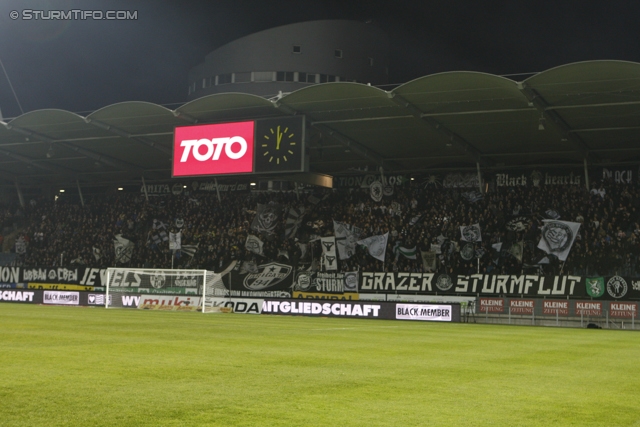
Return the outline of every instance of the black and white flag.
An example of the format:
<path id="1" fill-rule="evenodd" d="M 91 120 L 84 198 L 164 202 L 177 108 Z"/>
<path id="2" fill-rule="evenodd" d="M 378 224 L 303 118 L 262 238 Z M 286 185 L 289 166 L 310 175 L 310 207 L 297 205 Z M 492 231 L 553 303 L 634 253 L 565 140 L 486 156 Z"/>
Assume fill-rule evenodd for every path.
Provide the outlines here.
<path id="1" fill-rule="evenodd" d="M 422 213 L 411 218 L 410 222 L 409 223 L 410 226 L 414 226 L 419 221 L 422 216 Z"/>
<path id="2" fill-rule="evenodd" d="M 370 255 L 375 258 L 383 262 L 385 259 L 388 237 L 389 233 L 388 232 L 383 235 L 379 235 L 373 236 L 357 241 L 357 244 L 364 245 L 367 249 Z"/>
<path id="3" fill-rule="evenodd" d="M 24 237 L 25 236 L 20 236 L 15 242 L 15 251 L 16 253 L 21 255 L 26 253 L 28 244 Z"/>
<path id="4" fill-rule="evenodd" d="M 478 201 L 483 199 L 483 195 L 477 190 L 474 190 L 470 191 L 461 193 L 462 198 L 471 203 L 474 203 Z"/>
<path id="5" fill-rule="evenodd" d="M 360 228 L 341 222 L 334 220 L 334 232 L 337 245 L 337 249 L 340 260 L 348 259 L 355 254 L 356 245 L 358 240 L 361 236 L 362 231 Z"/>
<path id="6" fill-rule="evenodd" d="M 302 206 L 298 208 L 290 208 L 286 221 L 285 230 L 285 239 L 293 238 L 296 234 L 303 221 L 304 214 L 306 209 Z"/>
<path id="7" fill-rule="evenodd" d="M 471 243 L 466 243 L 460 250 L 460 256 L 465 260 L 470 260 L 474 257 L 475 253 L 474 245 Z"/>
<path id="8" fill-rule="evenodd" d="M 94 246 L 93 248 L 92 246 L 92 252 L 95 259 L 97 262 L 101 257 L 101 253 L 100 249 Z"/>
<path id="9" fill-rule="evenodd" d="M 461 236 L 460 240 L 474 243 L 475 242 L 481 242 L 482 240 L 481 233 L 481 229 L 479 224 L 474 224 L 467 226 L 461 226 L 460 228 Z"/>
<path id="10" fill-rule="evenodd" d="M 115 263 L 128 263 L 131 259 L 134 247 L 134 243 L 118 234 L 116 235 L 114 240 L 115 258 Z"/>
<path id="11" fill-rule="evenodd" d="M 425 252 L 421 252 L 422 262 L 423 260 L 423 266 L 426 271 L 431 272 L 435 271 L 436 267 L 436 253 L 432 251 L 423 251 Z"/>
<path id="12" fill-rule="evenodd" d="M 326 271 L 332 271 L 337 270 L 336 242 L 335 237 L 321 237 L 321 242 L 323 253 L 322 258 L 322 262 L 325 267 Z"/>
<path id="13" fill-rule="evenodd" d="M 184 254 L 188 256 L 193 257 L 197 251 L 199 243 L 195 245 L 182 245 L 182 249 L 181 250 L 182 254 Z"/>
<path id="14" fill-rule="evenodd" d="M 258 232 L 263 232 L 268 234 L 272 234 L 274 233 L 281 214 L 281 204 L 273 204 L 258 204 L 256 215 L 250 228 Z"/>
<path id="15" fill-rule="evenodd" d="M 543 220 L 544 224 L 542 231 L 542 236 L 537 247 L 548 254 L 552 254 L 562 261 L 566 261 L 568 255 L 577 236 L 581 223 L 552 220 Z"/>
<path id="16" fill-rule="evenodd" d="M 508 252 L 513 256 L 520 262 L 522 262 L 524 249 L 524 245 L 523 242 L 514 242 L 511 246 Z"/>
<path id="17" fill-rule="evenodd" d="M 555 209 L 550 208 L 545 211 L 545 216 L 550 219 L 553 220 L 558 220 L 560 219 L 562 215 L 560 211 L 556 209 Z"/>
<path id="18" fill-rule="evenodd" d="M 376 202 L 380 202 L 382 200 L 383 194 L 383 186 L 381 182 L 379 181 L 375 181 L 370 184 L 370 195 L 372 199 Z"/>
<path id="19" fill-rule="evenodd" d="M 259 255 L 263 255 L 263 241 L 261 240 L 257 237 L 252 235 L 248 235 L 245 244 L 245 248 L 249 251 L 255 253 Z"/>
<path id="20" fill-rule="evenodd" d="M 506 223 L 506 229 L 518 232 L 521 231 L 525 231 L 529 228 L 531 224 L 531 220 L 529 218 L 522 216 L 513 219 Z"/>

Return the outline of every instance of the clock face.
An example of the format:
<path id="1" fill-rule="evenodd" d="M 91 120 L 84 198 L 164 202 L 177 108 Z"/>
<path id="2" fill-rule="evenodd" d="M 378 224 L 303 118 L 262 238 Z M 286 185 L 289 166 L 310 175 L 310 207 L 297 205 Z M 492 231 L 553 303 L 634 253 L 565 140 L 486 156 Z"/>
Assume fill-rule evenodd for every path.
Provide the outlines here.
<path id="1" fill-rule="evenodd" d="M 259 121 L 256 127 L 255 172 L 284 172 L 299 171 L 303 170 L 303 166 L 302 161 L 303 157 L 304 131 L 303 117 L 289 117 L 291 118 L 274 119 Z"/>

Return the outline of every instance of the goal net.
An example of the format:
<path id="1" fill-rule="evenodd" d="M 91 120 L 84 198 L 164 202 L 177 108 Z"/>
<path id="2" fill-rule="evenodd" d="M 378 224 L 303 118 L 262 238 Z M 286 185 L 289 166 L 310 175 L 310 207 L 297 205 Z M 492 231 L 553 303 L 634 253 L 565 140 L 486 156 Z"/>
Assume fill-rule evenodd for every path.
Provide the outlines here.
<path id="1" fill-rule="evenodd" d="M 187 311 L 204 311 L 204 305 L 208 295 L 213 295 L 212 287 L 220 280 L 219 275 L 205 270 L 183 270 L 119 268 L 108 268 L 105 301 L 105 308 L 134 308 L 156 310 Z"/>

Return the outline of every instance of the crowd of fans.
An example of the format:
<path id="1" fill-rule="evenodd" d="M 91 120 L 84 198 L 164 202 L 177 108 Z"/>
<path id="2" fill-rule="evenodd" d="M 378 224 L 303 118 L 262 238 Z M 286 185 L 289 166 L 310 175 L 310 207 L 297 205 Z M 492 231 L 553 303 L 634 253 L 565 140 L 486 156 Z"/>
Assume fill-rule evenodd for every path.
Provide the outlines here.
<path id="1" fill-rule="evenodd" d="M 640 195 L 637 186 L 607 182 L 597 183 L 590 192 L 578 185 L 498 187 L 481 196 L 475 189 L 446 189 L 436 183 L 416 180 L 395 187 L 393 194 L 375 203 L 367 189 L 329 189 L 307 188 L 298 192 L 262 192 L 254 191 L 221 193 L 222 201 L 213 193 L 188 193 L 145 198 L 142 194 L 103 195 L 81 203 L 63 199 L 55 201 L 34 200 L 23 207 L 4 207 L 2 213 L 5 222 L 21 218 L 23 226 L 14 249 L 20 254 L 16 262 L 24 266 L 65 266 L 82 265 L 96 267 L 119 266 L 155 268 L 194 268 L 220 271 L 233 260 L 277 261 L 321 270 L 322 249 L 318 237 L 334 236 L 334 219 L 359 228 L 362 238 L 389 233 L 385 261 L 379 261 L 368 254 L 366 248 L 358 245 L 351 259 L 339 261 L 339 270 L 426 272 L 432 270 L 457 274 L 489 273 L 500 274 L 570 274 L 590 276 L 618 274 L 628 276 L 638 276 L 640 248 Z M 543 220 L 549 218 L 582 223 L 566 263 L 538 249 Z M 273 233 L 261 233 L 251 228 L 259 204 L 280 203 L 282 212 Z M 480 224 L 482 242 L 472 243 L 473 257 L 463 257 L 460 226 Z M 301 224 L 294 236 L 285 239 L 287 217 L 290 208 L 306 208 Z M 134 244 L 130 260 L 115 262 L 114 238 L 118 235 Z M 255 235 L 264 242 L 263 256 L 245 249 L 246 235 Z M 191 250 L 170 251 L 168 233 L 181 231 L 182 246 Z M 393 249 L 399 246 L 408 249 L 416 248 L 414 260 Z M 429 252 L 435 259 L 435 265 L 428 265 L 420 255 Z"/>

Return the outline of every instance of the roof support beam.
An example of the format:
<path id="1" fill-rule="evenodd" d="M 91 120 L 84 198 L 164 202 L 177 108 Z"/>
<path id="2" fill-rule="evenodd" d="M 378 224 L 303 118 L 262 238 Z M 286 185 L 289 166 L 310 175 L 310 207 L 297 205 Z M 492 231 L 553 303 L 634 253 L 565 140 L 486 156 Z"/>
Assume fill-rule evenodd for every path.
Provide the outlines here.
<path id="1" fill-rule="evenodd" d="M 528 100 L 540 113 L 549 123 L 553 123 L 564 136 L 575 145 L 577 150 L 583 158 L 592 157 L 589 152 L 589 148 L 586 144 L 573 130 L 557 112 L 550 108 L 552 105 L 547 102 L 535 89 L 528 86 L 525 82 L 518 83 L 518 88 Z"/>
<path id="2" fill-rule="evenodd" d="M 171 155 L 171 150 L 165 147 L 160 145 L 153 141 L 147 138 L 140 136 L 135 136 L 123 130 L 103 122 L 93 119 L 89 118 L 85 118 L 85 122 L 119 136 L 139 142 L 149 147 L 168 155 Z"/>
<path id="3" fill-rule="evenodd" d="M 74 176 L 77 172 L 66 168 L 49 165 L 42 164 L 30 158 L 4 150 L 0 150 L 0 154 L 2 154 L 6 156 L 21 162 L 37 168 L 58 174 L 62 174 L 70 177 Z"/>
<path id="4" fill-rule="evenodd" d="M 90 150 L 84 149 L 71 144 L 55 140 L 46 136 L 24 128 L 15 127 L 8 123 L 7 128 L 23 135 L 49 143 L 53 145 L 58 145 L 83 155 L 97 161 L 108 165 L 118 169 L 140 172 L 142 171 L 140 167 L 100 154 L 96 153 Z"/>
<path id="5" fill-rule="evenodd" d="M 365 159 L 374 163 L 380 167 L 389 167 L 390 165 L 386 164 L 383 157 L 377 153 L 369 149 L 360 143 L 346 136 L 324 124 L 319 124 L 319 122 L 311 122 L 311 125 L 322 133 L 330 136 L 343 146 L 349 149 Z M 288 106 L 279 102 L 279 100 L 274 102 L 274 106 L 285 113 L 291 115 L 299 115 L 299 112 Z"/>
<path id="6" fill-rule="evenodd" d="M 547 110 L 558 110 L 565 109 L 588 108 L 593 108 L 615 106 L 640 105 L 640 101 L 629 101 L 625 102 L 600 103 L 588 104 L 575 105 L 557 106 L 550 106 L 545 109 Z"/>
<path id="7" fill-rule="evenodd" d="M 190 115 L 187 114 L 176 110 L 172 111 L 172 112 L 175 117 L 185 121 L 191 124 L 195 124 L 198 123 L 198 119 L 195 118 Z"/>
<path id="8" fill-rule="evenodd" d="M 487 160 L 482 157 L 482 153 L 475 147 L 465 139 L 460 136 L 448 128 L 438 121 L 424 114 L 421 110 L 398 94 L 390 92 L 388 92 L 388 96 L 393 102 L 409 111 L 413 116 L 442 134 L 444 134 L 455 147 L 471 156 L 474 160 L 482 165 L 487 165 Z"/>
<path id="9" fill-rule="evenodd" d="M 636 126 L 632 127 L 620 127 L 598 128 L 593 128 L 575 129 L 568 131 L 571 133 L 591 132 L 606 131 L 617 131 L 632 130 L 636 130 L 640 129 L 640 126 Z"/>

